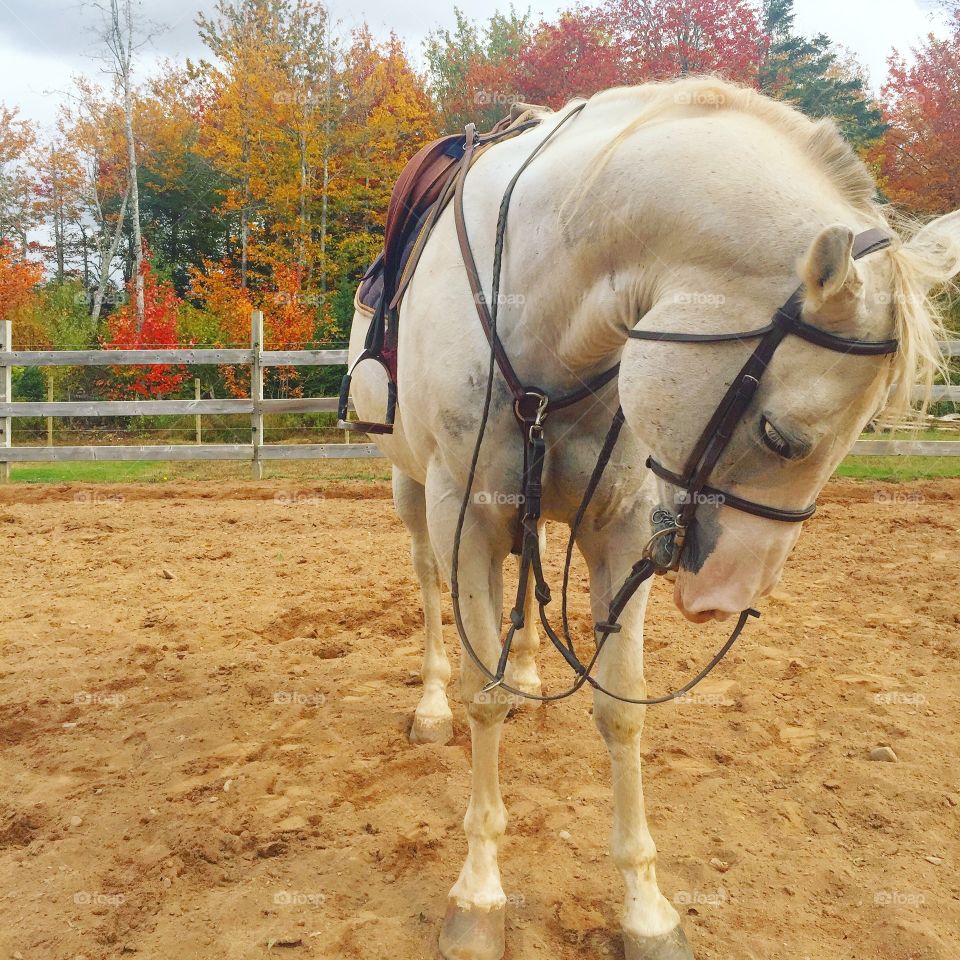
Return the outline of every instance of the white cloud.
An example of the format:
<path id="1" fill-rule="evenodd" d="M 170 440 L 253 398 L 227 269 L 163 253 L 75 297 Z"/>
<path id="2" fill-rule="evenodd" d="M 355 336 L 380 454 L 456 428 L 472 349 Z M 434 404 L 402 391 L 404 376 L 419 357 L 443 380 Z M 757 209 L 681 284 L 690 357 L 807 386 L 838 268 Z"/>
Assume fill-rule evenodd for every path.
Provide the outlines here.
<path id="1" fill-rule="evenodd" d="M 932 30 L 943 31 L 943 20 L 932 13 L 936 3 L 925 0 L 817 0 L 796 0 L 796 27 L 799 32 L 809 35 L 825 32 L 834 41 L 853 50 L 868 69 L 873 87 L 878 90 L 887 76 L 887 59 L 896 46 L 903 55 L 908 55 L 911 47 L 916 46 Z"/>

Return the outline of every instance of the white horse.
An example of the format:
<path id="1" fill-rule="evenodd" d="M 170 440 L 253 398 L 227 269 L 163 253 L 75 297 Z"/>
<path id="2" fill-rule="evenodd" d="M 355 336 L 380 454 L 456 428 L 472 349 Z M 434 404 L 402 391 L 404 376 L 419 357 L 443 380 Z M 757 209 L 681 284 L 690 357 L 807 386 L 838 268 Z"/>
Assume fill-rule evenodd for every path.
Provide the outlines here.
<path id="1" fill-rule="evenodd" d="M 898 417 L 907 409 L 911 384 L 932 380 L 942 329 L 927 293 L 960 272 L 960 212 L 939 219 L 892 248 L 855 263 L 850 254 L 853 233 L 888 225 L 867 170 L 828 120 L 814 123 L 784 104 L 711 78 L 697 78 L 599 93 L 544 149 L 517 182 L 506 235 L 499 331 L 509 357 L 524 381 L 558 392 L 574 389 L 620 360 L 620 376 L 597 396 L 550 416 L 544 483 L 544 517 L 571 523 L 617 403 L 623 405 L 627 426 L 576 540 L 588 566 L 593 613 L 597 621 L 651 534 L 651 511 L 676 495 L 643 467 L 648 453 L 677 472 L 751 348 L 742 344 L 678 344 L 627 339 L 630 328 L 715 333 L 761 327 L 801 281 L 806 286 L 803 320 L 838 335 L 870 339 L 899 337 L 894 357 L 844 356 L 791 336 L 782 344 L 716 470 L 717 484 L 737 495 L 788 509 L 811 503 L 870 418 L 883 408 Z M 450 670 L 441 635 L 441 578 L 449 578 L 453 537 L 479 422 L 489 358 L 448 207 L 437 223 L 401 306 L 399 344 L 399 406 L 395 433 L 376 442 L 393 463 L 395 503 L 412 536 L 414 565 L 422 588 L 426 639 L 422 693 L 410 736 L 414 742 L 447 740 L 452 728 L 446 693 Z M 446 960 L 496 960 L 504 953 L 504 895 L 496 858 L 507 820 L 498 782 L 498 747 L 508 701 L 478 695 L 487 680 L 465 655 L 461 661 L 461 690 L 472 734 L 472 795 L 464 821 L 469 853 L 451 893 L 439 944 Z M 676 910 L 657 887 L 654 845 L 643 812 L 640 742 L 645 710 L 594 692 L 594 719 L 610 751 L 614 797 L 612 854 L 626 884 L 623 929 L 627 960 L 692 959 Z M 521 482 L 520 444 L 510 396 L 499 373 L 477 478 L 466 518 L 459 577 L 463 625 L 484 663 L 493 671 L 500 653 L 503 565 L 510 551 Z M 727 617 L 757 602 L 775 587 L 802 525 L 756 517 L 715 503 L 698 508 L 693 549 L 686 552 L 675 583 L 675 604 L 692 621 Z M 488 297 L 499 199 L 513 174 L 574 104 L 480 155 L 465 181 L 465 221 Z M 647 588 L 631 600 L 596 666 L 598 680 L 623 695 L 645 696 L 642 631 Z M 367 363 L 354 376 L 354 399 L 362 419 L 378 419 L 384 408 L 384 376 L 376 364 Z M 528 623 L 514 645 L 512 683 L 539 692 L 534 658 L 538 634 Z M 358 312 L 350 345 L 354 358 L 360 349 L 369 318 Z"/>

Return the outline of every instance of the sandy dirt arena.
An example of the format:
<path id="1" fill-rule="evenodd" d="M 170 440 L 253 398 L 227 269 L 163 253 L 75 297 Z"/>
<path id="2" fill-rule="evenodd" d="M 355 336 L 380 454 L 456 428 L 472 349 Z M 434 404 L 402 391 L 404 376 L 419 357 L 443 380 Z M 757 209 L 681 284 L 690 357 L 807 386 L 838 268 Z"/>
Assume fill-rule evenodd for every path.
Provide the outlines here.
<path id="1" fill-rule="evenodd" d="M 3 960 L 98 960 L 128 955 L 149 960 L 291 957 L 433 960 L 446 896 L 466 852 L 461 822 L 469 793 L 469 731 L 455 695 L 455 741 L 443 747 L 412 747 L 405 739 L 418 694 L 422 620 L 405 530 L 394 516 L 387 484 L 313 486 L 276 481 L 80 487 L 14 486 L 0 490 L 0 955 Z M 730 657 L 690 701 L 649 710 L 644 742 L 647 810 L 658 848 L 660 887 L 677 905 L 699 960 L 955 960 L 960 954 L 960 481 L 894 486 L 834 481 L 804 533 L 782 585 Z M 509 823 L 500 861 L 509 899 L 507 960 L 619 958 L 620 877 L 607 852 L 612 807 L 608 763 L 586 695 L 557 705 L 522 711 L 508 720 L 501 766 Z M 683 683 L 722 641 L 722 627 L 693 628 L 671 609 L 669 584 L 657 583 L 648 624 L 648 674 L 652 692 Z M 589 635 L 583 566 L 574 576 L 574 626 Z M 545 683 L 556 688 L 566 674 L 546 647 L 540 657 Z M 900 760 L 873 763 L 867 753 L 888 744 Z M 556 530 L 549 546 L 554 562 L 563 550 Z M 455 633 L 446 616 L 448 648 L 455 658 Z"/>

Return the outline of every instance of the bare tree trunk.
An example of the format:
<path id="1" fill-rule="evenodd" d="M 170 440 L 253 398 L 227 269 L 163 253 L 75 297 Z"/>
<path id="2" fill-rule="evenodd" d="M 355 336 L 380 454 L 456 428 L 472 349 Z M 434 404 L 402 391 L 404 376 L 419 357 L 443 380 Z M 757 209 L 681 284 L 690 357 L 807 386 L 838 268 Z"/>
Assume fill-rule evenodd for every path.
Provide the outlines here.
<path id="1" fill-rule="evenodd" d="M 248 254 L 249 232 L 249 218 L 248 207 L 250 195 L 249 179 L 245 179 L 244 186 L 244 199 L 241 211 L 241 227 L 240 231 L 241 239 L 241 289 L 247 289 L 248 283 Z"/>
<path id="2" fill-rule="evenodd" d="M 310 226 L 308 202 L 308 190 L 309 178 L 306 134 L 305 130 L 306 120 L 299 133 L 299 145 L 300 200 L 299 211 L 300 227 L 299 250 L 298 258 L 301 277 L 312 267 L 308 253 Z"/>
<path id="3" fill-rule="evenodd" d="M 65 276 L 65 235 L 66 231 L 63 204 L 62 182 L 54 180 L 54 238 L 56 262 L 56 281 L 62 283 Z"/>
<path id="4" fill-rule="evenodd" d="M 322 175 L 321 221 L 320 228 L 321 273 L 320 280 L 321 294 L 325 297 L 328 289 L 327 250 L 327 233 L 329 202 L 329 173 L 332 97 L 332 74 L 333 70 L 330 26 L 328 20 L 326 36 L 326 73 L 325 96 L 324 136 Z"/>
<path id="5" fill-rule="evenodd" d="M 138 181 L 138 164 L 133 122 L 132 57 L 133 47 L 133 12 L 131 0 L 110 0 L 110 47 L 115 59 L 115 70 L 122 91 L 128 161 L 129 194 L 131 213 L 133 263 L 131 271 L 134 282 L 137 332 L 142 329 L 145 312 L 143 271 L 143 242 L 141 230 Z"/>
<path id="6" fill-rule="evenodd" d="M 94 299 L 92 310 L 92 318 L 95 324 L 99 319 L 109 279 L 110 269 L 119 247 L 130 193 L 129 188 L 123 199 L 112 239 L 109 247 L 101 247 L 101 252 L 98 287 Z"/>

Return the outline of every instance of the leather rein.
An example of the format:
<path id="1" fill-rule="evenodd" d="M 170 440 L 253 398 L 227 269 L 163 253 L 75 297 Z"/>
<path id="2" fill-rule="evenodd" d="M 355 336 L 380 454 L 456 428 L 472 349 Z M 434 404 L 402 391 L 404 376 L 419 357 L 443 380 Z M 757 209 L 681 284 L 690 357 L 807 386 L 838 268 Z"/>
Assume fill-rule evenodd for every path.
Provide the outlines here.
<path id="1" fill-rule="evenodd" d="M 575 390 L 555 396 L 537 386 L 525 385 L 514 370 L 497 331 L 503 251 L 508 212 L 514 188 L 521 175 L 561 129 L 587 106 L 584 102 L 571 109 L 535 147 L 507 184 L 500 206 L 496 231 L 490 300 L 485 296 L 466 227 L 463 190 L 479 141 L 473 124 L 466 125 L 466 152 L 455 183 L 453 203 L 457 237 L 480 323 L 491 349 L 484 403 L 454 538 L 451 583 L 454 617 L 463 647 L 487 681 L 484 694 L 498 687 L 512 695 L 542 702 L 565 699 L 586 684 L 616 700 L 637 705 L 658 705 L 684 696 L 713 670 L 737 640 L 749 619 L 761 615 L 751 607 L 741 612 L 732 634 L 707 665 L 681 688 L 656 698 L 632 698 L 607 690 L 591 675 L 608 637 L 620 631 L 619 617 L 640 586 L 654 575 L 679 569 L 685 543 L 698 507 L 709 495 L 719 503 L 753 515 L 782 522 L 802 522 L 814 514 L 815 504 L 795 511 L 749 501 L 710 486 L 708 481 L 750 404 L 777 348 L 791 334 L 831 351 L 859 356 L 885 356 L 898 351 L 898 340 L 863 340 L 840 337 L 803 321 L 804 287 L 799 287 L 763 328 L 736 333 L 702 334 L 630 330 L 629 338 L 666 343 L 720 344 L 759 341 L 726 392 L 691 451 L 681 473 L 672 472 L 650 456 L 646 465 L 656 476 L 680 489 L 682 506 L 676 516 L 664 509 L 653 511 L 653 535 L 610 603 L 605 621 L 594 624 L 595 650 L 585 664 L 578 656 L 569 631 L 567 599 L 575 537 L 611 457 L 625 420 L 622 408 L 616 411 L 571 527 L 566 550 L 563 579 L 561 636 L 551 626 L 546 609 L 552 594 L 543 574 L 538 525 L 541 515 L 542 477 L 546 452 L 545 421 L 548 414 L 599 394 L 619 373 L 619 363 Z M 495 672 L 488 668 L 471 644 L 462 618 L 459 599 L 459 558 L 462 535 L 492 402 L 493 384 L 498 369 L 514 399 L 514 411 L 523 439 L 523 492 L 519 514 L 519 573 L 516 597 Z M 533 695 L 504 682 L 514 634 L 525 626 L 525 602 L 531 578 L 544 631 L 576 675 L 571 686 L 557 694 Z M 892 238 L 882 230 L 871 229 L 855 237 L 853 255 L 856 260 L 891 246 Z"/>

